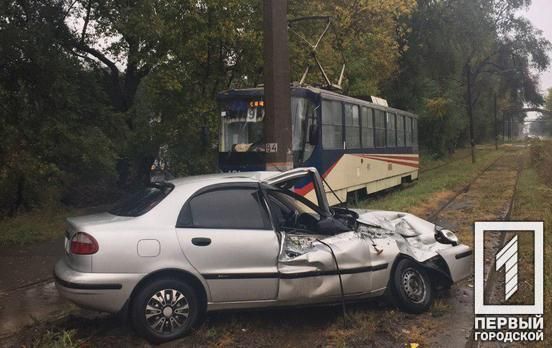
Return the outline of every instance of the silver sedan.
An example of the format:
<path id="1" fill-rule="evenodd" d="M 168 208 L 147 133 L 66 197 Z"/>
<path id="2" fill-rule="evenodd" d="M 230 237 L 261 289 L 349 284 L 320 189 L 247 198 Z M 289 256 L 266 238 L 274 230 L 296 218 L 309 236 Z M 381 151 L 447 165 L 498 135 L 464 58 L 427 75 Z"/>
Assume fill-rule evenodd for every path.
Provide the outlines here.
<path id="1" fill-rule="evenodd" d="M 68 219 L 64 257 L 55 266 L 56 285 L 61 295 L 82 307 L 109 312 L 127 311 L 134 330 L 154 342 L 163 342 L 187 334 L 207 310 L 250 308 L 301 304 L 332 303 L 344 300 L 358 300 L 387 294 L 403 310 L 414 313 L 422 312 L 430 307 L 436 289 L 448 287 L 471 274 L 472 252 L 468 246 L 460 244 L 454 233 L 407 213 L 380 211 L 358 211 L 328 206 L 325 189 L 315 168 L 299 168 L 284 173 L 268 172 L 255 172 L 188 177 L 154 185 L 122 202 L 109 212 Z M 298 182 L 311 184 L 316 194 L 316 203 L 294 193 L 293 187 Z"/>

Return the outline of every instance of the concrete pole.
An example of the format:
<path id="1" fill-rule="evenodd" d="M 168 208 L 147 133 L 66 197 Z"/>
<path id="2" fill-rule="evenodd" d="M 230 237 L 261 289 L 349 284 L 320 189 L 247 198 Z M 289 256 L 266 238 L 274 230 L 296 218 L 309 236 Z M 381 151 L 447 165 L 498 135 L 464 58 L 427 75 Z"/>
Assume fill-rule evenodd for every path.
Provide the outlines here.
<path id="1" fill-rule="evenodd" d="M 495 92 L 494 97 L 494 129 L 495 145 L 495 149 L 498 150 L 498 134 L 497 107 L 497 97 Z"/>
<path id="2" fill-rule="evenodd" d="M 264 101 L 265 108 L 264 131 L 264 137 L 266 145 L 266 170 L 287 170 L 293 168 L 292 139 L 290 87 L 290 76 L 287 15 L 287 0 L 263 0 L 264 71 Z"/>
<path id="3" fill-rule="evenodd" d="M 470 143 L 472 164 L 476 162 L 475 146 L 474 129 L 474 115 L 473 106 L 472 87 L 472 83 L 471 66 L 466 64 L 467 90 L 467 108 L 469 120 Z"/>

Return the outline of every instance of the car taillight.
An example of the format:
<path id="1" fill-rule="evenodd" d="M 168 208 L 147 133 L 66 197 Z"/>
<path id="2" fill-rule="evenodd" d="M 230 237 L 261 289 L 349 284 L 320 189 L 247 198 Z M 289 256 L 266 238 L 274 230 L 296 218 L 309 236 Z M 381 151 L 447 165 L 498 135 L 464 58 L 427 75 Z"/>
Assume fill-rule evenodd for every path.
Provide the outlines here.
<path id="1" fill-rule="evenodd" d="M 71 242 L 70 251 L 72 254 L 83 255 L 88 255 L 96 253 L 99 249 L 97 241 L 90 235 L 86 233 L 82 232 L 78 232 L 72 237 Z"/>

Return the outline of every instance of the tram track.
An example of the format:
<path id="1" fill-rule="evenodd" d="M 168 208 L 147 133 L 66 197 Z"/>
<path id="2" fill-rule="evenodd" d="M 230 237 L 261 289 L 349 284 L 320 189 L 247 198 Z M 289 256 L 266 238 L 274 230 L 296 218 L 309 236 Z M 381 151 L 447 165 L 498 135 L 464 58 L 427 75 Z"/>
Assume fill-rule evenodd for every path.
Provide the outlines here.
<path id="1" fill-rule="evenodd" d="M 465 185 L 443 204 L 439 207 L 435 211 L 431 213 L 427 219 L 428 221 L 435 222 L 436 218 L 446 209 L 457 200 L 459 196 L 469 191 L 473 184 L 479 179 L 488 171 L 498 162 L 507 155 L 503 155 L 492 161 L 489 165 L 485 167 L 474 177 Z"/>
<path id="2" fill-rule="evenodd" d="M 507 220 L 511 217 L 520 175 L 523 169 L 524 153 L 509 153 L 502 155 L 487 165 L 463 187 L 430 214 L 428 221 L 446 226 L 452 226 L 460 232 L 461 239 L 470 244 L 473 239 L 473 222 L 480 220 Z M 454 296 L 448 297 L 447 302 L 451 309 L 450 320 L 456 319 L 456 325 L 446 331 L 439 330 L 432 343 L 439 345 L 448 342 L 455 347 L 480 348 L 480 344 L 474 341 L 473 300 L 473 280 L 471 278 L 457 285 L 453 292 Z M 492 294 L 497 288 L 499 279 L 496 275 L 494 260 L 491 256 L 485 264 L 485 294 Z M 493 256 L 504 244 L 508 237 L 503 234 L 492 234 L 486 237 L 486 253 Z"/>
<path id="3" fill-rule="evenodd" d="M 497 260 L 493 257 L 486 273 L 487 276 L 484 282 L 484 293 L 487 299 L 493 298 L 497 287 L 497 271 L 495 266 Z M 499 220 L 508 220 L 511 218 L 520 176 L 523 169 L 523 159 L 520 159 L 518 164 L 516 176 L 512 195 L 509 202 L 507 211 Z M 479 348 L 485 345 L 480 341 L 475 341 L 474 333 L 475 331 L 472 326 L 469 338 L 464 348 Z M 493 244 L 490 251 L 493 255 L 505 245 L 508 233 L 501 233 L 497 244 Z"/>

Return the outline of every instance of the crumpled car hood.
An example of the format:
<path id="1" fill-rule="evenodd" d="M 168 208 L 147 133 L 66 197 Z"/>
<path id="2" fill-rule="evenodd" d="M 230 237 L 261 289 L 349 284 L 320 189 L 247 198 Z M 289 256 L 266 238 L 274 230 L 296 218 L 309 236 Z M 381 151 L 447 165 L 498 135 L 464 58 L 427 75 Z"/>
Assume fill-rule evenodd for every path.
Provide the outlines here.
<path id="1" fill-rule="evenodd" d="M 357 232 L 368 234 L 371 238 L 375 239 L 388 237 L 392 238 L 396 241 L 401 253 L 411 256 L 418 261 L 422 262 L 430 258 L 438 255 L 438 251 L 445 249 L 451 248 L 451 245 L 439 243 L 435 239 L 435 231 L 436 225 L 409 213 L 389 211 L 365 210 L 362 211 L 358 210 L 359 215 Z"/>
<path id="2" fill-rule="evenodd" d="M 346 240 L 353 244 L 368 240 L 374 241 L 389 238 L 395 241 L 400 252 L 410 256 L 416 260 L 422 262 L 438 255 L 440 251 L 451 248 L 451 244 L 443 244 L 435 241 L 435 224 L 408 213 L 388 211 L 366 210 L 354 210 L 359 214 L 357 230 L 330 236 L 323 236 L 299 234 L 287 234 L 283 240 L 282 251 L 280 255 L 280 260 L 290 263 L 299 263 L 303 261 L 310 261 L 308 265 L 313 266 L 318 262 L 313 261 L 320 252 L 325 253 L 328 249 L 316 241 L 320 239 L 331 244 L 341 241 L 339 244 L 343 246 Z M 342 252 L 346 260 L 351 257 L 350 253 Z"/>
<path id="3" fill-rule="evenodd" d="M 327 296 L 339 296 L 339 285 L 337 277 L 325 277 L 325 275 L 337 275 L 337 261 L 343 282 L 344 294 L 349 295 L 368 293 L 372 296 L 382 294 L 387 286 L 393 263 L 400 254 L 404 254 L 422 264 L 433 263 L 432 258 L 438 257 L 447 263 L 439 270 L 450 276 L 450 280 L 455 282 L 468 276 L 471 271 L 471 258 L 458 259 L 456 255 L 470 251 L 469 247 L 460 244 L 456 246 L 440 243 L 435 238 L 435 225 L 411 214 L 391 211 L 355 210 L 359 215 L 354 230 L 330 236 L 307 234 L 299 232 L 282 232 L 278 268 L 281 277 L 280 282 L 279 298 L 283 300 L 312 299 Z M 331 256 L 335 253 L 335 261 Z"/>

